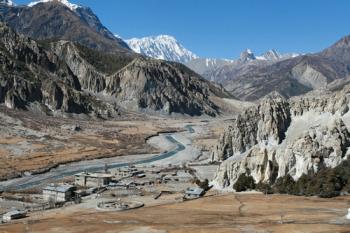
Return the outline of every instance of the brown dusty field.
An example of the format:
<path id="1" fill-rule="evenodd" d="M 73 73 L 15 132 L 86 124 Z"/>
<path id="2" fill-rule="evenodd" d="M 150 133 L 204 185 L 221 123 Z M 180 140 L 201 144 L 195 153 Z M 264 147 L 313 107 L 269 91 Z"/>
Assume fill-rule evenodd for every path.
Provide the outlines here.
<path id="1" fill-rule="evenodd" d="M 0 226 L 0 233 L 31 232 L 43 233 L 52 232 L 56 233 L 67 232 L 79 232 L 83 233 L 96 232 L 104 232 L 108 233 L 119 232 L 161 233 L 165 232 L 176 233 L 199 232 L 203 233 L 242 232 L 350 232 L 350 222 L 344 217 L 350 204 L 350 197 L 341 197 L 330 199 L 322 199 L 314 197 L 299 197 L 283 195 L 273 195 L 267 196 L 260 194 L 225 194 L 227 195 L 207 197 L 197 200 L 180 203 L 155 206 L 122 212 L 98 212 L 92 209 L 67 209 L 54 212 L 50 212 L 28 218 L 12 224 Z"/>
<path id="2" fill-rule="evenodd" d="M 0 109 L 0 180 L 18 176 L 27 171 L 33 172 L 41 172 L 61 164 L 83 160 L 112 157 L 123 155 L 153 153 L 157 151 L 146 143 L 146 138 L 159 132 L 171 130 L 179 130 L 169 126 L 169 121 L 164 119 L 148 119 L 148 120 L 137 118 L 122 119 L 114 121 L 90 120 L 36 116 L 28 112 L 15 111 Z M 63 127 L 74 125 L 80 126 L 81 131 L 74 131 Z"/>

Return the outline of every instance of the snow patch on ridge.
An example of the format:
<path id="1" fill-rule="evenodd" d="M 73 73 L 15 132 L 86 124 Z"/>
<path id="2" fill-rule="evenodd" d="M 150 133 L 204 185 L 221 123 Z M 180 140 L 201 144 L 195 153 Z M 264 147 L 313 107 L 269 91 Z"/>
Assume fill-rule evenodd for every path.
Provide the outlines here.
<path id="1" fill-rule="evenodd" d="M 133 38 L 126 41 L 131 49 L 138 53 L 154 58 L 159 59 L 165 60 L 185 63 L 198 57 L 197 55 L 183 47 L 173 36 L 165 35 L 158 35 L 160 36 L 155 36 L 140 38 Z"/>
<path id="2" fill-rule="evenodd" d="M 70 10 L 74 11 L 81 6 L 78 6 L 80 5 L 70 3 L 68 0 L 40 0 L 38 1 L 32 2 L 27 5 L 30 7 L 32 7 L 40 3 L 53 2 L 59 2 L 63 4 L 69 8 Z"/>

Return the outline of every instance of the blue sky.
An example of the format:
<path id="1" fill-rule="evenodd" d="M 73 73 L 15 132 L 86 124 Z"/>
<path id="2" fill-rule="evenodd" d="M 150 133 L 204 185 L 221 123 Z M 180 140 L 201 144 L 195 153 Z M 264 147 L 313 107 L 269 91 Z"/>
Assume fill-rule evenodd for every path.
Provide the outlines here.
<path id="1" fill-rule="evenodd" d="M 69 0 L 73 3 L 89 6 L 97 15 L 105 26 L 115 33 L 125 38 L 149 36 L 150 35 L 167 34 L 175 36 L 184 46 L 202 57 L 212 57 L 235 58 L 239 56 L 240 52 L 246 48 L 250 48 L 257 54 L 273 48 L 281 52 L 314 52 L 319 51 L 335 42 L 343 36 L 350 34 L 350 1 L 346 0 L 209 0 Z M 26 0 L 14 0 L 18 5 L 30 2 Z"/>

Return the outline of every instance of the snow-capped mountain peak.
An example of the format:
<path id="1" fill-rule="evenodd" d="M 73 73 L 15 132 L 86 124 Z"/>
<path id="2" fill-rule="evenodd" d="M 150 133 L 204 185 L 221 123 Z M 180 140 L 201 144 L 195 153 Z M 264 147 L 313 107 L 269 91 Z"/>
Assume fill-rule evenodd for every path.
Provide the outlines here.
<path id="1" fill-rule="evenodd" d="M 1 0 L 0 3 L 5 4 L 9 6 L 15 6 L 16 4 L 11 0 Z"/>
<path id="2" fill-rule="evenodd" d="M 290 53 L 282 54 L 278 52 L 274 49 L 269 50 L 259 56 L 255 56 L 255 54 L 249 49 L 247 49 L 241 53 L 240 58 L 239 60 L 243 62 L 248 62 L 256 60 L 267 61 L 276 61 L 291 58 L 298 56 L 300 56 L 300 54 L 296 53 Z"/>
<path id="3" fill-rule="evenodd" d="M 158 36 L 153 36 L 141 38 L 133 38 L 126 41 L 131 49 L 138 53 L 148 56 L 153 58 L 185 63 L 198 57 L 197 55 L 183 47 L 173 36 L 165 35 L 160 35 Z"/>
<path id="4" fill-rule="evenodd" d="M 27 5 L 30 7 L 34 6 L 40 3 L 53 2 L 59 2 L 63 4 L 69 8 L 70 10 L 74 11 L 81 6 L 79 6 L 79 5 L 71 3 L 67 0 L 41 0 L 33 2 L 32 2 Z"/>
<path id="5" fill-rule="evenodd" d="M 240 59 L 238 60 L 245 62 L 249 61 L 256 60 L 256 58 L 254 54 L 250 49 L 247 49 L 240 54 Z"/>
<path id="6" fill-rule="evenodd" d="M 282 58 L 281 54 L 276 51 L 277 50 L 271 49 L 273 50 L 270 50 L 262 54 L 261 56 L 257 57 L 257 59 L 266 60 L 277 60 Z"/>

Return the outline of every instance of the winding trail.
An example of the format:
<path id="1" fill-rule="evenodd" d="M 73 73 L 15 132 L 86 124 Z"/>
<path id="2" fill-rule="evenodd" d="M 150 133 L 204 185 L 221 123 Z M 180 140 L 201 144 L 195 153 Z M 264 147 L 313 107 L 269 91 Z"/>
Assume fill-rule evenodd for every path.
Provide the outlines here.
<path id="1" fill-rule="evenodd" d="M 81 164 L 81 162 L 72 163 L 67 166 L 61 166 L 50 171 L 42 174 L 32 175 L 28 177 L 23 177 L 2 182 L 0 182 L 0 191 L 11 190 L 21 190 L 33 188 L 37 187 L 47 182 L 52 182 L 75 174 L 81 172 L 97 172 L 105 169 L 106 163 L 103 159 L 96 159 L 92 163 L 85 165 Z M 164 135 L 166 140 L 175 145 L 175 148 L 171 150 L 148 158 L 144 158 L 137 160 L 132 160 L 124 162 L 120 162 L 112 163 L 107 164 L 108 169 L 118 168 L 123 167 L 130 165 L 137 165 L 153 163 L 153 162 L 163 160 L 176 155 L 178 153 L 185 150 L 188 145 L 185 145 L 181 143 L 174 138 L 175 133 L 168 133 L 164 134 L 160 134 L 159 136 Z M 186 125 L 185 127 L 190 135 L 195 132 L 191 125 Z"/>

